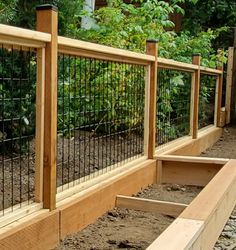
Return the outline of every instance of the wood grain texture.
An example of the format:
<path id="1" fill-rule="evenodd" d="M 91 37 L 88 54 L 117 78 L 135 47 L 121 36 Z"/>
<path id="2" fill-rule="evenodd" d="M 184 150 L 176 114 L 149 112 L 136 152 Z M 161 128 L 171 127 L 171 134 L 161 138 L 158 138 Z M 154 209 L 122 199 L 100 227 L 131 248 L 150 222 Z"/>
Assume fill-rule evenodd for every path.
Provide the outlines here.
<path id="1" fill-rule="evenodd" d="M 156 121 L 157 107 L 156 103 L 157 93 L 157 58 L 158 54 L 157 53 L 158 47 L 156 42 L 147 42 L 146 47 L 146 53 L 155 57 L 155 61 L 150 64 L 149 69 L 148 80 L 147 78 L 146 84 L 148 84 L 148 90 L 146 93 L 146 97 L 148 101 L 148 108 L 147 106 L 145 112 L 149 112 L 147 116 L 148 120 L 145 124 L 149 128 L 144 131 L 147 133 L 146 137 L 148 138 L 147 145 L 147 150 L 145 150 L 149 159 L 153 159 L 155 150 L 156 134 L 156 129 L 157 131 L 156 125 Z"/>
<path id="2" fill-rule="evenodd" d="M 116 207 L 123 208 L 131 209 L 148 212 L 158 213 L 171 216 L 178 217 L 183 211 L 187 206 L 186 204 L 177 203 L 164 201 L 154 200 L 141 198 L 125 196 L 118 195 L 116 198 Z"/>
<path id="3" fill-rule="evenodd" d="M 192 76 L 191 89 L 192 90 L 191 93 L 191 116 L 190 121 L 191 121 L 190 125 L 190 129 L 192 136 L 193 139 L 197 139 L 198 135 L 198 125 L 199 99 L 200 81 L 200 65 L 201 59 L 200 55 L 197 55 L 193 56 L 193 64 L 198 66 L 198 67 L 197 71 L 196 69 Z"/>
<path id="4" fill-rule="evenodd" d="M 151 244 L 147 249 L 148 250 L 159 250 L 157 249 L 164 250 L 189 250 L 202 231 L 204 226 L 204 222 L 202 221 L 191 220 L 189 219 L 178 218 Z M 198 248 L 201 249 L 203 248 Z"/>
<path id="5" fill-rule="evenodd" d="M 233 67 L 234 51 L 234 47 L 230 47 L 228 51 L 228 55 L 227 70 L 226 88 L 225 106 L 226 112 L 226 124 L 229 124 L 231 119 L 231 99 L 233 79 Z"/>
<path id="6" fill-rule="evenodd" d="M 162 183 L 172 183 L 184 185 L 189 185 L 204 186 L 208 184 L 211 179 L 215 176 L 222 167 L 223 166 L 222 164 L 202 163 L 197 163 L 173 161 L 162 161 Z"/>
<path id="7" fill-rule="evenodd" d="M 83 228 L 92 223 L 100 216 L 104 213 L 111 209 L 115 207 L 116 196 L 119 194 L 122 195 L 131 195 L 136 193 L 145 187 L 156 182 L 156 160 L 147 160 L 146 162 L 118 175 L 108 179 L 88 189 L 73 197 L 67 199 L 64 203 L 58 204 L 58 209 L 60 210 L 61 226 L 61 238 L 64 238 L 68 234 L 76 232 L 83 229 Z"/>
<path id="8" fill-rule="evenodd" d="M 56 159 L 57 137 L 57 74 L 58 48 L 57 40 L 58 24 L 58 13 L 53 10 L 37 10 L 37 30 L 52 34 L 51 35 L 51 42 L 46 44 L 45 57 L 46 55 L 45 76 L 45 105 L 44 128 L 44 170 L 43 177 L 44 181 L 43 186 L 43 207 L 51 210 L 55 209 L 56 203 Z"/>
<path id="9" fill-rule="evenodd" d="M 9 226 L 9 230 L 5 230 L 2 234 L 0 231 L 0 249 L 3 250 L 42 250 L 51 249 L 55 247 L 59 242 L 59 212 L 55 211 L 50 213 L 47 211 L 42 211 L 18 221 L 15 226 L 13 225 Z"/>

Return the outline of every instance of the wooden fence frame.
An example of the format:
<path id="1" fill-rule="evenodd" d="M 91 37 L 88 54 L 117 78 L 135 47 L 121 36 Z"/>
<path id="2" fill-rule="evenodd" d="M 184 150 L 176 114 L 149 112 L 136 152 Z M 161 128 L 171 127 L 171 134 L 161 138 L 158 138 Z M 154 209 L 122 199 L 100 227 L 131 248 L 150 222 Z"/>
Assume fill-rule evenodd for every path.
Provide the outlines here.
<path id="1" fill-rule="evenodd" d="M 198 181 L 191 176 L 193 184 L 204 185 L 219 171 L 218 165 L 222 163 L 196 162 L 197 159 L 190 158 L 179 159 L 174 161 L 169 159 L 159 158 L 159 148 L 155 149 L 156 119 L 157 68 L 177 70 L 191 73 L 192 77 L 191 98 L 191 118 L 190 125 L 191 135 L 184 141 L 178 144 L 173 143 L 166 151 L 175 154 L 180 154 L 189 147 L 189 154 L 196 155 L 206 147 L 210 145 L 218 139 L 222 131 L 219 127 L 222 115 L 222 90 L 223 68 L 214 69 L 200 66 L 200 55 L 194 55 L 192 64 L 157 57 L 157 43 L 153 41 L 147 42 L 147 54 L 142 54 L 62 37 L 57 35 L 57 9 L 50 5 L 43 5 L 37 9 L 37 31 L 32 31 L 0 24 L 0 42 L 7 46 L 12 45 L 16 48 L 29 47 L 37 50 L 37 73 L 36 104 L 36 144 L 35 201 L 43 205 L 44 211 L 41 217 L 45 220 L 47 212 L 56 234 L 59 230 L 60 237 L 55 236 L 52 241 L 39 245 L 50 247 L 55 244 L 59 238 L 63 238 L 66 234 L 80 229 L 91 222 L 91 218 L 86 220 L 82 225 L 70 225 L 74 229 L 67 228 L 70 215 L 78 209 L 78 204 L 82 206 L 81 200 L 75 202 L 70 196 L 77 193 L 81 188 L 69 191 L 67 196 L 63 196 L 57 205 L 56 190 L 56 156 L 57 122 L 56 114 L 57 110 L 57 57 L 59 53 L 127 63 L 144 65 L 147 69 L 145 99 L 145 156 L 134 172 L 130 171 L 135 167 L 130 163 L 123 167 L 139 177 L 133 188 L 123 181 L 132 180 L 131 176 L 120 172 L 124 170 L 115 170 L 112 174 L 108 173 L 109 178 L 114 179 L 116 174 L 121 176 L 114 191 L 111 196 L 112 201 L 96 213 L 92 218 L 97 218 L 101 213 L 115 205 L 113 199 L 127 184 L 131 190 L 127 193 L 136 192 L 139 188 L 149 184 L 162 182 L 168 176 L 170 182 L 174 180 L 169 173 L 175 168 L 180 178 L 180 182 L 184 182 L 183 177 L 188 171 L 184 164 L 191 165 L 194 171 L 198 172 L 197 166 L 201 165 L 203 172 L 199 172 Z M 198 110 L 200 74 L 212 75 L 217 77 L 215 123 L 211 130 L 203 133 L 198 131 Z M 0 239 L 0 246 L 5 247 L 7 237 L 4 232 Z M 210 174 L 203 180 L 199 182 L 199 176 L 211 169 Z M 15 220 L 31 213 L 30 207 L 25 213 L 19 217 L 13 216 Z M 106 188 L 106 180 L 103 181 L 100 191 Z M 228 114 L 230 104 L 226 104 L 226 114 Z M 147 168 L 150 172 L 148 176 L 143 176 Z M 176 162 L 181 162 L 182 169 L 178 167 Z M 64 231 L 57 229 L 65 224 Z M 227 116 L 227 124 L 231 118 Z M 15 229 L 10 233 L 15 234 Z M 91 182 L 91 186 L 97 185 Z M 37 228 L 33 234 L 37 234 Z M 35 212 L 38 207 L 31 211 Z M 96 197 L 97 192 L 93 191 Z M 85 185 L 88 190 L 90 187 Z"/>

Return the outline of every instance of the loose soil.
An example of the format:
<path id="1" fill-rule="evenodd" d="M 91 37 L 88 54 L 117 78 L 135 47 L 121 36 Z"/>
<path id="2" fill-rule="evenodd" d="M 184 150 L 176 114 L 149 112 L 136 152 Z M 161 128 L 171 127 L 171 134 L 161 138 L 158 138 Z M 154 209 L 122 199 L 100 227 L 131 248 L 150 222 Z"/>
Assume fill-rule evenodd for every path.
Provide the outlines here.
<path id="1" fill-rule="evenodd" d="M 173 217 L 161 215 L 157 213 L 152 213 L 137 211 L 129 209 L 125 209 L 115 208 L 98 219 L 95 223 L 90 225 L 79 233 L 66 237 L 56 249 L 57 250 L 77 249 L 92 250 L 133 249 L 146 249 L 170 224 L 174 221 Z M 170 201 L 188 204 L 194 199 L 201 190 L 201 187 L 196 187 L 177 185 L 169 185 L 153 185 L 143 190 L 135 196 L 145 198 L 156 200 Z"/>
<path id="2" fill-rule="evenodd" d="M 73 249 L 96 250 L 129 249 L 145 249 L 173 222 L 174 218 L 158 214 L 136 211 L 132 210 L 115 208 L 98 219 L 95 223 L 90 225 L 80 232 L 72 235 L 67 236 L 55 250 L 68 250 Z M 136 196 L 151 199 L 162 200 L 189 204 L 197 195 L 202 189 L 198 187 L 194 187 L 177 185 L 169 185 L 153 185 L 139 192 Z M 202 153 L 202 156 L 208 157 L 229 158 L 236 158 L 236 127 L 230 127 L 224 129 L 223 135 L 220 139 L 214 146 Z M 216 245 L 215 250 L 231 249 L 233 250 L 236 243 L 236 209 L 235 209 Z"/>

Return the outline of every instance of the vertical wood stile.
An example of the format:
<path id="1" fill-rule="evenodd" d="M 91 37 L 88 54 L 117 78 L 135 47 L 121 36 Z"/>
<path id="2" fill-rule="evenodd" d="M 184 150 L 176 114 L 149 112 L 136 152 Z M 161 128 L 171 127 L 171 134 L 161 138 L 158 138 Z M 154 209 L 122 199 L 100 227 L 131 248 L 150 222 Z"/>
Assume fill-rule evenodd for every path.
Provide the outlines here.
<path id="1" fill-rule="evenodd" d="M 153 159 L 155 150 L 156 124 L 156 120 L 157 110 L 156 106 L 157 92 L 157 58 L 158 54 L 157 50 L 158 50 L 157 42 L 154 40 L 148 40 L 146 46 L 146 52 L 148 55 L 152 55 L 156 58 L 155 62 L 151 62 L 149 66 L 148 67 L 147 79 L 146 84 L 147 84 L 146 89 L 146 95 L 145 100 L 146 98 L 145 117 L 145 154 L 147 155 L 148 159 Z"/>
<path id="2" fill-rule="evenodd" d="M 43 188 L 43 159 L 44 137 L 44 102 L 45 80 L 45 48 L 41 48 L 37 50 L 37 73 L 36 96 L 36 127 L 35 150 L 35 201 L 38 202 L 42 202 L 43 200 L 43 192 L 42 194 Z"/>
<path id="3" fill-rule="evenodd" d="M 220 121 L 221 117 L 221 113 L 222 99 L 223 79 L 224 75 L 223 73 L 224 71 L 223 66 L 223 62 L 221 65 L 217 67 L 217 69 L 222 71 L 222 74 L 219 74 L 217 77 L 216 94 L 215 112 L 215 124 L 217 127 L 221 127 Z M 220 53 L 221 50 L 217 51 Z"/>
<path id="4" fill-rule="evenodd" d="M 199 69 L 195 71 L 192 75 L 192 80 L 191 106 L 191 114 L 190 129 L 193 140 L 198 138 L 198 126 L 199 100 L 200 81 L 200 66 L 201 58 L 200 54 L 196 54 L 194 55 L 193 56 L 192 63 L 199 66 Z"/>
<path id="5" fill-rule="evenodd" d="M 55 209 L 56 205 L 56 158 L 57 136 L 57 77 L 58 43 L 58 15 L 57 8 L 51 5 L 44 5 L 37 7 L 37 30 L 42 32 L 51 33 L 51 42 L 46 44 L 45 55 L 46 58 L 45 63 L 45 102 L 44 125 L 44 157 L 43 180 L 43 207 L 51 210 Z"/>
<path id="6" fill-rule="evenodd" d="M 228 54 L 227 74 L 226 85 L 226 94 L 225 101 L 226 119 L 226 124 L 228 124 L 230 123 L 231 115 L 231 93 L 232 89 L 233 73 L 233 65 L 234 51 L 234 47 L 229 47 Z"/>

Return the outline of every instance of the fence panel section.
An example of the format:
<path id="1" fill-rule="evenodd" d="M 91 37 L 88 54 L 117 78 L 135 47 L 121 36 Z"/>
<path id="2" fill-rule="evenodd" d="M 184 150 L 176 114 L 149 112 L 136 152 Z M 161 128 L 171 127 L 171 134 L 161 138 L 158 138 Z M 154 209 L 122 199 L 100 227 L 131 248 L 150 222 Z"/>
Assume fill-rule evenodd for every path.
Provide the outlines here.
<path id="1" fill-rule="evenodd" d="M 144 125 L 145 82 L 146 68 L 145 66 L 126 63 L 60 54 L 59 59 L 58 78 L 58 123 L 57 186 L 61 187 L 61 191 L 100 174 L 107 172 L 114 168 L 143 155 Z"/>

